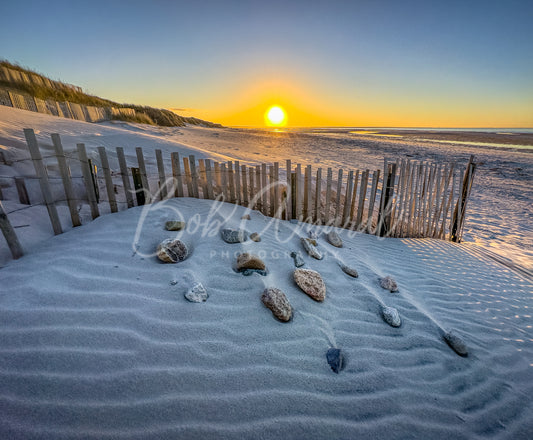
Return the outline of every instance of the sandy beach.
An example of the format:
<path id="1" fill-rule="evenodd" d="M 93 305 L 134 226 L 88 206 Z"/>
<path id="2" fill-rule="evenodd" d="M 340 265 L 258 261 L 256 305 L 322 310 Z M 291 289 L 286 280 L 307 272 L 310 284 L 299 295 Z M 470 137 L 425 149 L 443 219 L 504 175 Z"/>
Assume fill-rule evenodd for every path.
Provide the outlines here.
<path id="1" fill-rule="evenodd" d="M 0 175 L 32 175 L 22 128 L 33 127 L 44 150 L 51 149 L 50 133 L 60 133 L 66 151 L 73 151 L 77 142 L 84 142 L 90 152 L 97 146 L 123 146 L 128 160 L 135 160 L 135 147 L 215 158 L 234 158 L 246 163 L 283 158 L 287 152 L 304 163 L 335 167 L 347 161 L 360 168 L 380 166 L 383 156 L 405 155 L 436 160 L 465 158 L 474 150 L 485 171 L 477 181 L 467 221 L 466 243 L 458 244 L 432 239 L 385 239 L 338 229 L 344 246 L 336 248 L 327 241 L 328 228 L 273 220 L 253 210 L 215 201 L 180 198 L 110 214 L 102 202 L 102 216 L 91 222 L 87 205 L 80 210 L 84 226 L 69 228 L 67 206 L 58 206 L 66 232 L 54 237 L 43 205 L 9 214 L 27 254 L 14 262 L 1 242 L 0 297 L 0 437 L 8 439 L 161 439 L 388 438 L 529 439 L 533 431 L 531 394 L 533 390 L 533 332 L 531 322 L 533 282 L 527 272 L 531 265 L 530 183 L 532 163 L 530 152 L 516 149 L 432 144 L 426 141 L 384 140 L 369 136 L 354 140 L 343 133 L 277 133 L 237 129 L 161 128 L 122 123 L 90 124 L 0 107 L 0 147 L 12 164 L 0 164 Z M 292 251 L 302 253 L 305 268 L 319 272 L 327 290 L 324 302 L 314 301 L 295 284 Z M 269 287 L 283 290 L 294 311 L 290 322 L 280 322 L 261 302 L 261 294 Z M 162 264 L 154 254 L 159 243 L 168 238 L 182 240 L 190 250 L 188 258 L 176 264 Z M 267 274 L 245 276 L 235 270 L 237 256 L 244 251 L 259 256 L 266 266 Z M 261 242 L 226 243 L 219 232 L 226 227 L 261 235 Z M 314 235 L 324 258 L 318 261 L 306 254 L 299 238 Z M 199 282 L 210 297 L 203 303 L 191 303 L 183 296 Z M 13 189 L 3 177 L 4 206 L 10 211 L 20 208 Z M 443 339 L 450 331 L 466 344 L 467 356 L 459 356 Z M 335 374 L 326 357 L 331 348 L 341 349 L 343 367 Z M 383 307 L 392 307 L 400 314 L 401 327 L 392 327 L 383 320 Z M 163 227 L 168 220 L 185 220 L 186 230 L 170 233 Z M 397 293 L 383 289 L 378 280 L 389 275 L 399 284 Z M 344 264 L 358 271 L 358 278 L 350 277 L 340 269 Z M 73 177 L 80 174 L 71 160 Z M 325 158 L 320 154 L 325 148 L 332 152 Z M 46 159 L 53 171 L 54 157 Z"/>

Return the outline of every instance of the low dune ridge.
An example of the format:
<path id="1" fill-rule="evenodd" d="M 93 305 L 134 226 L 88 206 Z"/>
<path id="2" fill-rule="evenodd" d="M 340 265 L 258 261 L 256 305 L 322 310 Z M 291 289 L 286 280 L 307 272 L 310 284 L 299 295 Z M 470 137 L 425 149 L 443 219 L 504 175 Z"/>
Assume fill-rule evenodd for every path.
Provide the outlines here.
<path id="1" fill-rule="evenodd" d="M 466 246 L 430 239 L 380 239 L 374 236 L 338 231 L 344 246 L 338 249 L 326 242 L 326 228 L 316 227 L 324 257 L 320 261 L 303 254 L 304 268 L 318 271 L 326 284 L 327 295 L 323 304 L 313 301 L 293 283 L 294 263 L 289 253 L 301 250 L 300 236 L 306 236 L 306 226 L 271 219 L 242 207 L 212 201 L 183 198 L 111 214 L 39 244 L 20 260 L 9 262 L 0 272 L 0 438 L 13 439 L 41 438 L 130 439 L 201 438 L 205 439 L 304 438 L 476 438 L 527 439 L 533 431 L 531 395 L 533 391 L 533 332 L 530 326 L 533 282 Z M 261 293 L 270 286 L 283 290 L 294 311 L 289 323 L 278 322 L 261 302 Z M 180 238 L 192 248 L 189 258 L 177 264 L 161 264 L 153 252 L 165 238 Z M 237 253 L 256 253 L 268 267 L 268 275 L 243 276 L 232 268 Z M 217 232 L 220 227 L 239 228 L 261 233 L 262 242 L 225 243 Z M 201 282 L 210 296 L 205 303 L 189 303 L 183 295 L 193 282 Z M 468 357 L 460 357 L 445 343 L 444 334 L 452 330 L 467 344 Z M 397 309 L 403 322 L 400 328 L 390 327 L 380 316 L 383 304 Z M 344 368 L 335 375 L 325 358 L 330 347 L 342 350 Z M 188 227 L 179 233 L 164 230 L 165 221 L 174 220 L 179 211 Z M 400 290 L 392 294 L 379 286 L 379 277 L 393 276 Z M 356 268 L 360 276 L 354 279 L 341 271 L 339 263 Z M 195 223 L 207 217 L 214 212 L 209 225 Z M 248 212 L 252 220 L 240 220 Z"/>

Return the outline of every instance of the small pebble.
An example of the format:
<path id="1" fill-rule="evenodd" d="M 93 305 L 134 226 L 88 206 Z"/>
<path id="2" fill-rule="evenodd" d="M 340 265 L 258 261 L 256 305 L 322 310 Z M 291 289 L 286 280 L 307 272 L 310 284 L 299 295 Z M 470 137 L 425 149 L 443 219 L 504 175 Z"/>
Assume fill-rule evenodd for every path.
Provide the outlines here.
<path id="1" fill-rule="evenodd" d="M 175 285 L 179 282 L 176 280 L 171 280 L 169 284 L 171 285 Z"/>
<path id="2" fill-rule="evenodd" d="M 395 308 L 392 307 L 382 306 L 381 311 L 383 320 L 391 326 L 394 327 L 400 327 L 401 325 L 401 320 L 400 316 L 398 312 Z"/>
<path id="3" fill-rule="evenodd" d="M 391 292 L 396 292 L 398 291 L 398 287 L 396 282 L 392 277 L 388 276 L 387 277 L 379 279 L 380 285 L 383 289 L 389 290 Z"/>
<path id="4" fill-rule="evenodd" d="M 167 221 L 165 224 L 165 229 L 169 231 L 179 231 L 185 228 L 186 226 L 186 222 L 182 221 Z"/>
<path id="5" fill-rule="evenodd" d="M 255 232 L 250 235 L 250 239 L 255 242 L 260 242 L 261 240 L 261 238 L 259 234 Z"/>
<path id="6" fill-rule="evenodd" d="M 312 257 L 316 259 L 320 260 L 324 257 L 318 249 L 316 240 L 309 238 L 303 238 L 302 236 L 301 241 L 303 246 L 307 253 Z"/>
<path id="7" fill-rule="evenodd" d="M 226 228 L 228 229 L 222 229 L 221 232 L 221 238 L 226 242 L 231 244 L 243 242 L 247 240 L 248 236 L 247 232 L 243 230 L 239 229 L 239 230 L 232 229 Z"/>
<path id="8" fill-rule="evenodd" d="M 327 361 L 333 371 L 338 374 L 342 370 L 344 366 L 344 358 L 340 349 L 336 348 L 331 348 L 327 351 L 326 358 L 327 356 Z"/>
<path id="9" fill-rule="evenodd" d="M 208 299 L 209 295 L 204 287 L 201 283 L 195 283 L 184 295 L 188 301 L 197 303 L 204 302 Z"/>
<path id="10" fill-rule="evenodd" d="M 339 263 L 339 265 L 343 272 L 344 272 L 348 275 L 354 278 L 358 278 L 358 273 L 356 269 L 348 266 L 342 263 Z"/>
<path id="11" fill-rule="evenodd" d="M 251 218 L 249 214 L 246 214 L 242 216 L 241 219 L 244 220 L 251 220 Z"/>
<path id="12" fill-rule="evenodd" d="M 452 331 L 451 331 L 444 334 L 443 338 L 452 349 L 459 355 L 463 357 L 468 357 L 468 351 L 466 345 L 462 339 Z"/>
<path id="13" fill-rule="evenodd" d="M 303 259 L 303 257 L 300 251 L 294 252 L 294 251 L 289 255 L 293 258 L 295 267 L 300 267 L 304 265 L 305 263 Z"/>
<path id="14" fill-rule="evenodd" d="M 343 243 L 341 238 L 337 232 L 333 230 L 327 234 L 327 236 L 328 242 L 332 245 L 336 247 L 343 247 Z"/>

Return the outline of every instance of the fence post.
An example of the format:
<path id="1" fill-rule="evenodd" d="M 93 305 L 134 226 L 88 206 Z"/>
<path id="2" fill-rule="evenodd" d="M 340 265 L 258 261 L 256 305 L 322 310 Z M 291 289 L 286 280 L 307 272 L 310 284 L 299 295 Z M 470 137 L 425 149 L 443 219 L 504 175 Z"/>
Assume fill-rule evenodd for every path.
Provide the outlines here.
<path id="1" fill-rule="evenodd" d="M 368 218 L 366 228 L 367 232 L 371 234 L 373 217 L 374 208 L 379 180 L 380 175 L 380 171 L 379 169 L 373 172 L 371 193 L 369 201 L 368 212 Z"/>
<path id="2" fill-rule="evenodd" d="M 460 242 L 464 223 L 467 200 L 472 186 L 474 173 L 476 166 L 474 162 L 474 155 L 471 155 L 466 170 L 463 181 L 461 194 L 458 201 L 454 212 L 451 236 L 451 240 L 455 242 Z"/>
<path id="3" fill-rule="evenodd" d="M 194 198 L 199 198 L 198 177 L 198 175 L 196 167 L 196 160 L 194 155 L 189 155 L 189 163 L 191 175 L 192 187 L 193 194 Z"/>
<path id="4" fill-rule="evenodd" d="M 122 179 L 126 200 L 128 208 L 134 207 L 134 203 L 131 188 L 129 177 L 128 170 L 124 154 L 124 151 L 122 147 L 117 147 L 116 149 L 119 165 L 121 172 Z"/>
<path id="5" fill-rule="evenodd" d="M 53 229 L 55 235 L 62 234 L 62 229 L 56 207 L 55 207 L 46 169 L 43 162 L 34 131 L 31 129 L 24 129 L 24 132 L 36 173 L 39 180 L 42 193 L 51 221 Z"/>
<path id="6" fill-rule="evenodd" d="M 183 197 L 184 195 L 181 168 L 179 157 L 179 153 L 175 152 L 171 152 L 172 171 L 174 182 L 174 197 Z"/>
<path id="7" fill-rule="evenodd" d="M 326 197 L 324 211 L 324 224 L 328 225 L 330 220 L 330 210 L 331 196 L 332 174 L 332 168 L 328 167 L 327 171 L 326 188 Z"/>
<path id="8" fill-rule="evenodd" d="M 213 198 L 214 200 L 213 182 L 213 178 L 211 164 L 211 160 L 209 159 L 205 159 L 206 176 L 207 182 L 207 198 L 212 200 Z"/>
<path id="9" fill-rule="evenodd" d="M 80 226 L 81 222 L 75 201 L 76 198 L 71 179 L 71 174 L 70 169 L 67 164 L 59 134 L 51 134 L 51 136 L 54 147 L 63 184 L 72 222 L 73 227 Z"/>
<path id="10" fill-rule="evenodd" d="M 30 205 L 30 202 L 27 190 L 25 184 L 25 182 L 24 177 L 15 177 L 15 183 L 19 198 L 20 203 L 23 204 Z"/>
<path id="11" fill-rule="evenodd" d="M 147 176 L 147 173 L 144 159 L 143 152 L 141 147 L 136 147 L 136 153 L 138 161 L 140 175 L 142 186 L 146 193 L 145 198 L 145 203 L 151 203 L 151 193 Z"/>
<path id="12" fill-rule="evenodd" d="M 342 227 L 346 228 L 350 221 L 351 206 L 352 200 L 353 182 L 353 178 L 354 174 L 353 170 L 348 171 L 347 183 L 347 187 L 345 197 L 344 208 L 342 218 Z"/>
<path id="13" fill-rule="evenodd" d="M 378 236 L 386 236 L 391 231 L 391 219 L 392 203 L 394 191 L 394 187 L 396 172 L 396 162 L 387 167 L 386 174 L 384 174 L 383 187 L 382 193 L 384 197 L 383 198 L 382 208 L 380 212 L 378 223 Z"/>
<path id="14" fill-rule="evenodd" d="M 10 250 L 14 259 L 17 259 L 23 256 L 23 251 L 19 241 L 3 207 L 1 200 L 0 202 L 0 227 Z"/>
<path id="15" fill-rule="evenodd" d="M 162 156 L 162 152 L 159 148 L 155 150 L 156 160 L 160 185 L 160 200 L 166 199 L 168 194 L 167 192 L 166 177 L 165 173 L 163 160 Z"/>
<path id="16" fill-rule="evenodd" d="M 274 212 L 274 216 L 280 218 L 282 217 L 281 212 L 283 208 L 280 205 L 280 193 L 279 188 L 280 190 L 279 181 L 279 162 L 274 162 L 274 195 L 273 200 Z"/>
<path id="17" fill-rule="evenodd" d="M 291 160 L 286 160 L 286 180 L 287 184 L 285 204 L 286 213 L 285 218 L 287 220 L 292 220 L 292 200 L 293 196 L 291 176 L 292 176 L 292 167 Z"/>
<path id="18" fill-rule="evenodd" d="M 140 206 L 144 205 L 146 201 L 145 196 L 145 192 L 143 187 L 141 174 L 140 169 L 136 167 L 132 167 L 131 170 L 134 186 L 135 194 L 136 192 L 137 205 Z"/>
<path id="19" fill-rule="evenodd" d="M 98 151 L 100 156 L 102 167 L 104 175 L 109 204 L 111 212 L 114 213 L 118 211 L 117 206 L 114 190 L 114 186 L 112 180 L 109 163 L 105 147 L 98 147 Z"/>
<path id="20" fill-rule="evenodd" d="M 77 145 L 78 156 L 81 163 L 81 167 L 86 191 L 88 200 L 90 206 L 92 218 L 94 219 L 99 216 L 99 210 L 96 195 L 95 188 L 92 181 L 91 172 L 88 158 L 87 157 L 85 146 L 82 142 Z"/>

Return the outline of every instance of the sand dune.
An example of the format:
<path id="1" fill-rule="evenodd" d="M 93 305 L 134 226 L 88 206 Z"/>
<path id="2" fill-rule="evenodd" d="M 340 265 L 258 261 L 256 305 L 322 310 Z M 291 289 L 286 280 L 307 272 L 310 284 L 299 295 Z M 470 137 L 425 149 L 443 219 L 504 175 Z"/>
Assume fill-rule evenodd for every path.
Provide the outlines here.
<path id="1" fill-rule="evenodd" d="M 43 242 L 21 259 L 9 263 L 0 273 L 0 438 L 13 439 L 44 438 L 138 439 L 151 438 L 317 438 L 486 438 L 527 439 L 532 433 L 533 352 L 531 320 L 532 282 L 464 246 L 436 240 L 385 239 L 339 231 L 345 247 L 333 248 L 322 235 L 318 242 L 326 257 L 321 262 L 304 255 L 305 267 L 320 272 L 327 287 L 326 301 L 319 304 L 303 294 L 291 279 L 294 268 L 289 252 L 302 249 L 298 236 L 306 236 L 307 228 L 281 221 L 274 223 L 255 211 L 249 221 L 240 220 L 246 209 L 216 202 L 183 198 L 156 205 L 103 216 L 89 224 Z M 193 249 L 190 258 L 178 264 L 162 264 L 151 254 L 159 242 L 176 234 L 164 230 L 163 223 L 179 214 L 190 223 L 187 230 L 177 235 Z M 279 323 L 259 300 L 264 287 L 278 287 L 285 292 L 295 311 L 290 323 Z M 268 276 L 243 276 L 232 269 L 237 251 L 260 254 L 268 267 Z M 226 244 L 217 232 L 222 227 L 243 227 L 262 236 L 261 243 Z M 460 357 L 443 341 L 443 332 L 454 329 L 470 349 L 468 357 Z M 210 296 L 206 303 L 193 304 L 182 296 L 192 281 L 202 282 Z M 380 317 L 380 303 L 397 308 L 404 324 L 399 328 L 390 327 Z M 330 347 L 340 348 L 345 356 L 345 368 L 336 375 L 325 360 Z M 400 292 L 391 293 L 379 287 L 378 278 L 389 274 L 397 280 Z M 358 269 L 359 278 L 353 279 L 339 270 L 339 260 Z M 211 211 L 210 221 L 195 228 L 195 219 L 207 219 Z"/>

